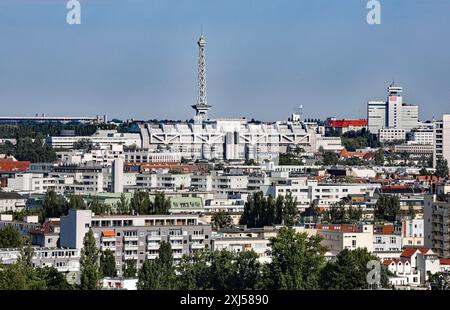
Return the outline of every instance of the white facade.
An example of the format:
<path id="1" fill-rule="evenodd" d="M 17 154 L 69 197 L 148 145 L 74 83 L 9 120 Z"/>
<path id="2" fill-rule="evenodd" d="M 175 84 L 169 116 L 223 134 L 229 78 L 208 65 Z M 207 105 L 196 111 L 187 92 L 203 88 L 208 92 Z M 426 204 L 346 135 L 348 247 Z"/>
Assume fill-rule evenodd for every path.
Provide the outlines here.
<path id="1" fill-rule="evenodd" d="M 46 143 L 51 145 L 54 148 L 69 149 L 73 149 L 75 143 L 84 140 L 89 140 L 95 147 L 99 147 L 101 149 L 106 149 L 111 147 L 111 145 L 134 146 L 140 147 L 142 143 L 140 134 L 136 133 L 119 133 L 115 130 L 98 130 L 94 135 L 90 136 L 51 136 L 46 139 Z"/>
<path id="2" fill-rule="evenodd" d="M 32 262 L 35 267 L 52 267 L 56 268 L 60 272 L 80 272 L 80 259 L 81 255 L 80 250 L 76 249 L 47 248 L 37 248 L 33 248 L 34 252 L 32 259 Z M 0 249 L 0 264 L 12 264 L 16 263 L 20 256 L 20 249 Z"/>
<path id="3" fill-rule="evenodd" d="M 124 162 L 123 158 L 118 158 L 114 160 L 112 170 L 112 191 L 115 193 L 119 193 L 123 192 L 123 188 L 124 184 L 123 179 L 124 173 L 123 168 L 124 170 Z"/>
<path id="4" fill-rule="evenodd" d="M 379 130 L 378 134 L 379 136 L 379 140 L 382 142 L 389 142 L 402 140 L 406 140 L 406 132 L 404 129 L 392 128 L 384 128 Z"/>
<path id="5" fill-rule="evenodd" d="M 367 105 L 368 124 L 368 128 L 371 133 L 374 134 L 378 134 L 378 131 L 386 126 L 386 102 L 382 101 L 369 101 Z"/>
<path id="6" fill-rule="evenodd" d="M 373 252 L 373 225 L 364 224 L 356 225 L 321 224 L 317 226 L 318 229 L 317 234 L 323 238 L 321 244 L 327 248 L 329 252 L 335 255 L 345 249 L 354 250 L 360 248 L 366 248 L 369 252 Z"/>
<path id="7" fill-rule="evenodd" d="M 149 163 L 170 162 L 180 162 L 182 158 L 182 153 L 166 152 L 154 152 L 148 149 L 138 148 L 125 149 L 124 153 L 125 157 L 125 161 L 129 162 L 144 163 Z"/>
<path id="8" fill-rule="evenodd" d="M 271 261 L 269 254 L 270 248 L 270 242 L 268 239 L 262 238 L 243 237 L 237 238 L 230 238 L 226 237 L 224 238 L 215 238 L 212 242 L 212 250 L 225 250 L 235 252 L 254 251 L 258 256 L 260 263 L 270 263 Z"/>
<path id="9" fill-rule="evenodd" d="M 389 252 L 401 252 L 402 250 L 402 236 L 399 234 L 390 234 L 374 233 L 373 238 L 373 249 L 375 253 L 380 252 L 384 253 Z"/>
<path id="10" fill-rule="evenodd" d="M 434 167 L 436 167 L 437 160 L 440 158 L 446 159 L 450 165 L 450 114 L 444 114 L 442 120 L 435 123 L 434 131 L 435 139 L 435 144 L 434 142 L 435 147 L 434 151 L 433 162 Z"/>
<path id="11" fill-rule="evenodd" d="M 15 212 L 22 210 L 25 206 L 26 199 L 21 196 L 21 195 L 17 193 L 5 192 L 0 192 L 0 212 L 6 212 L 10 211 Z"/>
<path id="12" fill-rule="evenodd" d="M 410 141 L 407 142 L 411 144 L 426 145 L 433 145 L 434 143 L 434 128 L 432 127 L 418 127 L 420 128 L 416 128 L 411 131 L 411 137 Z"/>
<path id="13" fill-rule="evenodd" d="M 142 147 L 157 151 L 180 153 L 187 159 L 218 159 L 235 160 L 254 159 L 258 161 L 265 159 L 275 159 L 280 152 L 285 152 L 289 146 L 298 146 L 308 149 L 316 149 L 317 132 L 303 123 L 293 122 L 281 122 L 269 124 L 265 123 L 260 124 L 250 123 L 244 119 L 218 119 L 204 122 L 203 124 L 182 123 L 168 124 L 146 124 L 141 128 L 142 142 Z"/>
<path id="14" fill-rule="evenodd" d="M 379 101 L 369 101 L 367 105 L 368 124 L 369 131 L 374 134 L 380 134 L 380 131 L 385 128 L 392 129 L 401 129 L 407 132 L 419 126 L 419 110 L 417 106 L 404 103 L 402 95 L 403 91 L 403 88 L 392 83 L 388 88 L 388 97 L 385 102 Z M 393 140 L 385 140 L 389 142 Z"/>
<path id="15" fill-rule="evenodd" d="M 309 180 L 305 178 L 289 178 L 286 184 L 278 184 L 267 186 L 261 186 L 266 189 L 265 193 L 276 198 L 280 195 L 284 196 L 289 193 L 297 200 L 298 206 L 300 208 L 305 208 L 315 201 L 319 207 L 328 207 L 333 204 L 338 202 L 349 195 L 362 194 L 366 194 L 369 196 L 373 196 L 375 189 L 380 187 L 380 184 L 368 184 L 346 183 L 319 183 L 315 180 Z"/>
<path id="16" fill-rule="evenodd" d="M 403 246 L 424 246 L 424 219 L 414 219 L 410 220 L 402 220 L 402 236 L 403 240 L 402 242 Z"/>

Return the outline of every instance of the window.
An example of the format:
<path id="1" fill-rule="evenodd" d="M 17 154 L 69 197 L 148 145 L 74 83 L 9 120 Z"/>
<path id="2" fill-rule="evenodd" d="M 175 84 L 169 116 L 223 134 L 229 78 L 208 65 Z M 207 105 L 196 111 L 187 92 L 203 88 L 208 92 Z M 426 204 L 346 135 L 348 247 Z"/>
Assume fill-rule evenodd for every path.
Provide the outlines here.
<path id="1" fill-rule="evenodd" d="M 352 240 L 352 246 L 355 247 L 356 247 L 356 240 Z"/>

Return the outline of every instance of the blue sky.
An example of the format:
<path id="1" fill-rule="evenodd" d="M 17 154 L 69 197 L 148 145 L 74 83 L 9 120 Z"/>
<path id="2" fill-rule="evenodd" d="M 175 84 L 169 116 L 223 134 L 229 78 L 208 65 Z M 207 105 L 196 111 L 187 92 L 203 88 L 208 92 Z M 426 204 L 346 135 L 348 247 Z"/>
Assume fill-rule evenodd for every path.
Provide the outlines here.
<path id="1" fill-rule="evenodd" d="M 51 115 L 85 115 L 108 114 L 109 118 L 166 119 L 190 119 L 194 112 L 190 107 L 196 100 L 197 39 L 202 26 L 207 39 L 207 85 L 208 103 L 213 106 L 210 117 L 242 117 L 272 120 L 286 119 L 301 103 L 304 107 L 304 117 L 366 117 L 366 101 L 385 99 L 387 86 L 393 79 L 404 88 L 404 101 L 420 105 L 421 119 L 439 118 L 450 109 L 450 0 L 382 0 L 382 24 L 374 26 L 366 23 L 366 0 L 82 0 L 82 24 L 77 26 L 66 25 L 66 0 L 0 0 L 0 115 L 5 116 L 44 113 Z"/>

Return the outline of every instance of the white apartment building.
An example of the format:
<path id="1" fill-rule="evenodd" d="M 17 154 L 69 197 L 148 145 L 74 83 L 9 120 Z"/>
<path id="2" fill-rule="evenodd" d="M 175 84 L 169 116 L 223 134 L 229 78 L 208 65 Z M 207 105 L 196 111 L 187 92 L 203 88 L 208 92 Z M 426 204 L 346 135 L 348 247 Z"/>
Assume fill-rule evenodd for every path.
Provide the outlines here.
<path id="1" fill-rule="evenodd" d="M 215 237 L 212 242 L 212 249 L 220 251 L 221 250 L 225 250 L 233 252 L 237 252 L 254 251 L 258 255 L 258 259 L 260 263 L 270 263 L 271 259 L 269 254 L 270 248 L 270 241 L 265 238 L 256 237 L 258 238 L 250 237 Z"/>
<path id="2" fill-rule="evenodd" d="M 102 149 L 107 149 L 111 147 L 111 145 L 120 145 L 128 147 L 133 146 L 141 147 L 142 141 L 140 133 L 120 133 L 115 130 L 98 130 L 94 135 L 90 136 L 50 136 L 46 138 L 46 143 L 50 145 L 56 149 L 73 149 L 75 143 L 84 140 L 89 140 L 94 147 Z"/>
<path id="3" fill-rule="evenodd" d="M 410 133 L 410 139 L 408 142 L 409 144 L 424 145 L 434 145 L 434 127 L 432 123 L 431 126 L 423 126 L 416 128 L 412 129 Z"/>
<path id="4" fill-rule="evenodd" d="M 393 128 L 381 128 L 383 129 L 379 129 L 378 133 L 380 142 L 387 142 L 398 141 L 402 140 L 405 141 L 406 139 L 406 131 L 405 129 Z"/>
<path id="5" fill-rule="evenodd" d="M 38 173 L 21 173 L 17 174 L 13 177 L 8 178 L 7 184 L 7 189 L 11 191 L 15 191 L 25 193 L 44 193 L 50 190 L 56 190 L 57 178 L 53 177 L 44 176 L 44 174 Z"/>
<path id="6" fill-rule="evenodd" d="M 212 213 L 220 212 L 237 213 L 242 213 L 244 210 L 245 205 L 245 201 L 242 199 L 214 198 L 216 199 L 209 199 L 205 200 L 205 204 L 204 206 L 205 212 Z"/>
<path id="7" fill-rule="evenodd" d="M 305 177 L 298 177 L 296 178 L 289 178 L 286 182 L 286 184 L 276 184 L 268 186 L 263 186 L 266 195 L 271 195 L 276 198 L 280 195 L 284 196 L 290 193 L 297 201 L 298 207 L 301 211 L 310 206 L 311 202 L 316 202 L 318 206 L 326 208 L 346 197 L 350 195 L 360 195 L 362 194 L 372 196 L 377 188 L 380 188 L 380 184 L 376 183 L 364 183 L 360 184 L 356 183 L 320 183 L 315 180 L 310 180 Z"/>
<path id="8" fill-rule="evenodd" d="M 336 255 L 343 250 L 346 249 L 352 250 L 360 248 L 366 248 L 369 252 L 373 252 L 374 243 L 373 242 L 373 225 L 363 224 L 328 224 L 322 223 L 317 225 L 317 234 L 323 238 L 322 243 L 332 255 Z"/>
<path id="9" fill-rule="evenodd" d="M 244 119 L 218 119 L 206 121 L 202 124 L 192 123 L 149 123 L 141 126 L 142 147 L 163 152 L 179 153 L 186 159 L 217 159 L 236 160 L 253 159 L 259 161 L 277 158 L 280 152 L 286 152 L 288 148 L 298 146 L 303 148 L 307 151 L 316 151 L 318 147 L 318 141 L 326 146 L 325 141 L 318 132 L 316 128 L 312 128 L 306 124 L 301 122 L 251 123 Z M 332 144 L 335 145 L 337 139 L 333 139 Z"/>
<path id="10" fill-rule="evenodd" d="M 450 114 L 444 114 L 442 121 L 435 122 L 434 131 L 434 138 L 435 136 L 434 144 L 433 167 L 436 167 L 437 160 L 440 158 L 446 159 L 450 165 Z"/>
<path id="11" fill-rule="evenodd" d="M 388 88 L 388 97 L 385 102 L 379 101 L 369 101 L 367 105 L 368 124 L 369 132 L 377 134 L 383 133 L 387 136 L 388 132 L 379 132 L 383 129 L 401 129 L 407 132 L 419 126 L 419 111 L 418 106 L 407 104 L 403 102 L 403 88 L 392 83 Z M 384 140 L 388 142 L 393 140 Z"/>
<path id="12" fill-rule="evenodd" d="M 102 216 L 92 214 L 91 210 L 78 210 L 70 209 L 68 216 L 62 216 L 60 220 L 60 243 L 62 247 L 78 249 L 82 249 L 83 238 L 91 227 L 98 246 L 101 251 L 108 249 L 112 251 L 116 261 L 116 267 L 120 276 L 122 272 L 122 267 L 126 260 L 135 260 L 138 268 L 144 263 L 145 258 L 152 259 L 158 258 L 160 245 L 163 241 L 171 243 L 173 257 L 177 262 L 185 254 L 190 254 L 197 250 L 211 248 L 211 226 L 201 223 L 197 215 L 184 214 L 170 215 L 150 215 L 132 216 L 126 215 Z"/>
<path id="13" fill-rule="evenodd" d="M 386 125 L 386 102 L 384 101 L 369 101 L 367 105 L 368 125 L 368 129 L 371 133 L 376 134 L 378 134 L 379 130 L 385 127 Z"/>
<path id="14" fill-rule="evenodd" d="M 399 254 L 402 250 L 402 238 L 401 234 L 397 233 L 374 233 L 373 238 L 373 247 L 374 253 L 383 258 L 387 255 L 392 255 Z"/>
<path id="15" fill-rule="evenodd" d="M 180 162 L 182 158 L 182 153 L 170 152 L 156 152 L 149 149 L 143 148 L 128 148 L 124 150 L 124 155 L 126 163 L 127 162 L 140 163 L 148 163 L 171 162 Z"/>
<path id="16" fill-rule="evenodd" d="M 34 253 L 33 252 L 32 262 L 33 266 L 41 268 L 44 267 L 54 267 L 60 272 L 74 272 L 76 273 L 80 271 L 80 260 L 81 254 L 79 249 L 46 248 L 44 247 L 33 247 Z M 20 256 L 20 249 L 0 249 L 0 264 L 12 264 L 16 263 Z"/>
<path id="17" fill-rule="evenodd" d="M 424 246 L 424 219 L 411 219 L 407 220 L 402 220 L 402 237 L 403 239 L 402 244 L 405 246 L 416 246 L 420 247 Z"/>
<path id="18" fill-rule="evenodd" d="M 19 194 L 15 192 L 4 192 L 0 191 L 0 212 L 7 212 L 11 211 L 16 212 L 20 211 L 25 208 L 26 200 L 26 199 Z"/>
<path id="19" fill-rule="evenodd" d="M 157 173 L 156 176 L 156 187 L 159 188 L 170 189 L 174 190 L 179 189 L 189 188 L 191 183 L 191 175 L 189 174 L 179 174 L 161 173 Z"/>
<path id="20" fill-rule="evenodd" d="M 101 149 L 93 149 L 89 151 L 75 150 L 70 150 L 60 151 L 56 152 L 58 158 L 62 163 L 67 164 L 79 164 L 92 163 L 102 165 L 102 164 L 110 166 L 114 160 L 118 158 L 123 157 L 123 145 L 117 144 L 113 144 L 108 147 Z"/>
<path id="21" fill-rule="evenodd" d="M 408 142 L 408 144 L 395 145 L 394 148 L 394 152 L 399 153 L 406 153 L 410 155 L 412 157 L 416 157 L 416 158 L 432 156 L 434 151 L 434 146 L 431 144 L 412 144 Z"/>
<path id="22" fill-rule="evenodd" d="M 314 151 L 318 151 L 322 149 L 325 151 L 339 152 L 343 149 L 341 137 L 326 137 L 321 135 L 317 135 L 315 149 L 314 147 Z"/>
<path id="23" fill-rule="evenodd" d="M 386 260 L 383 263 L 394 276 L 389 278 L 390 283 L 396 286 L 404 286 L 415 287 L 424 286 L 428 278 L 428 273 L 433 274 L 440 271 L 440 262 L 437 255 L 430 249 L 422 247 L 405 247 L 399 258 Z"/>

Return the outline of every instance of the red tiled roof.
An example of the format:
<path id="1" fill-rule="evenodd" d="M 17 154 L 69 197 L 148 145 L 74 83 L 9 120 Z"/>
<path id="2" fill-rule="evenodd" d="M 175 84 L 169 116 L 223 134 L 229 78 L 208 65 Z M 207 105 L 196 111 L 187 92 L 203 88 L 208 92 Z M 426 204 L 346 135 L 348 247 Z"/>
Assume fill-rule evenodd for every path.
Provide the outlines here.
<path id="1" fill-rule="evenodd" d="M 450 265 L 450 259 L 446 258 L 439 258 L 440 264 L 443 265 Z"/>
<path id="2" fill-rule="evenodd" d="M 7 171 L 24 171 L 29 169 L 30 163 L 29 161 L 17 161 L 9 159 L 0 159 L 0 170 Z"/>
<path id="3" fill-rule="evenodd" d="M 413 247 L 406 247 L 401 254 L 401 257 L 409 257 L 409 258 L 413 256 L 417 251 L 418 250 L 423 254 L 427 253 L 429 250 L 429 248 L 423 247 L 417 247 L 419 248 Z"/>
<path id="4" fill-rule="evenodd" d="M 327 124 L 329 127 L 338 128 L 343 128 L 352 126 L 355 127 L 363 127 L 368 125 L 368 120 L 366 119 L 343 119 L 341 120 L 329 120 L 328 119 Z"/>

